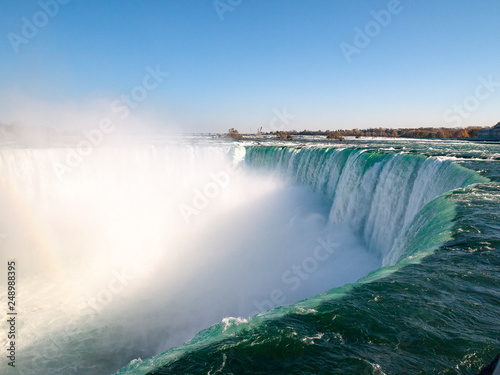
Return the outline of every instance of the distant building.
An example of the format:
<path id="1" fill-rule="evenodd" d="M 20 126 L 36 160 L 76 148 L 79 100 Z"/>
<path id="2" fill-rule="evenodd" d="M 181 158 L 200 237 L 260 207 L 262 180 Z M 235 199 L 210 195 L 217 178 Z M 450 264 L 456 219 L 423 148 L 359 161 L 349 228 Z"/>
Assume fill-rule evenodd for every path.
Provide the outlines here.
<path id="1" fill-rule="evenodd" d="M 479 130 L 477 138 L 481 140 L 489 140 L 500 141 L 500 122 L 499 122 L 492 128 L 490 128 Z"/>

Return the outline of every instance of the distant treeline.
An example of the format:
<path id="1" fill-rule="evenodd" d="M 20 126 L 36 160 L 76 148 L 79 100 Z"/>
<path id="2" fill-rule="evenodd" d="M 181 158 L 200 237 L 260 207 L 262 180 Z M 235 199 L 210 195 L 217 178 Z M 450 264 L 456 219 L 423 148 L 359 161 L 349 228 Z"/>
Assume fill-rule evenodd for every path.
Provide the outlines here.
<path id="1" fill-rule="evenodd" d="M 346 136 L 363 137 L 383 137 L 406 138 L 426 138 L 431 139 L 462 138 L 476 138 L 479 130 L 485 127 L 472 126 L 465 128 L 433 128 L 429 127 L 423 128 L 406 128 L 400 129 L 378 128 L 364 129 L 338 130 L 332 131 L 328 130 L 324 131 L 319 130 L 315 131 L 306 130 L 300 131 L 290 131 L 286 133 L 292 135 L 323 135 L 333 139 L 338 139 Z M 277 135 L 281 132 L 273 132 L 267 134 L 273 134 Z"/>

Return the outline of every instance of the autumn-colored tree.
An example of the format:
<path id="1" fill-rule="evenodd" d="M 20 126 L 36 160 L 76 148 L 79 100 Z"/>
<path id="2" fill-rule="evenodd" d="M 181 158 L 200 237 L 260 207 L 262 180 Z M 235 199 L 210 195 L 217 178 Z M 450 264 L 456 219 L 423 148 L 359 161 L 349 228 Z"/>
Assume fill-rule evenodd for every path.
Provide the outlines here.
<path id="1" fill-rule="evenodd" d="M 439 130 L 436 135 L 437 138 L 446 138 L 446 137 L 445 133 L 441 130 Z"/>
<path id="2" fill-rule="evenodd" d="M 284 140 L 293 140 L 293 135 L 286 132 L 277 132 L 276 134 L 279 139 Z"/>
<path id="3" fill-rule="evenodd" d="M 236 129 L 232 128 L 228 130 L 227 136 L 234 139 L 240 139 L 244 138 L 242 136 Z"/>
<path id="4" fill-rule="evenodd" d="M 466 129 L 460 129 L 456 134 L 456 138 L 469 138 L 469 134 Z"/>

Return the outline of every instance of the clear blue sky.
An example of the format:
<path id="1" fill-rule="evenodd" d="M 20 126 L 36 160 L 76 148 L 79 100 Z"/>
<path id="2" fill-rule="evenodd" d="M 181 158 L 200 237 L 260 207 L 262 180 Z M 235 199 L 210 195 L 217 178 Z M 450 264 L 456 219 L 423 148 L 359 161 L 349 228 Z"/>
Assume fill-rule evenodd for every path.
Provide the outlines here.
<path id="1" fill-rule="evenodd" d="M 343 128 L 493 125 L 500 120 L 500 2 L 493 0 L 475 2 L 468 0 L 404 0 L 398 1 L 282 0 L 153 0 L 133 1 L 61 0 L 56 13 L 53 0 L 31 1 L 5 0 L 0 15 L 0 122 L 21 121 L 43 125 L 70 126 L 79 121 L 93 122 L 100 118 L 121 115 L 110 110 L 111 103 L 132 92 L 148 74 L 147 66 L 170 74 L 152 89 L 135 89 L 136 98 L 147 93 L 143 101 L 129 108 L 132 117 L 173 131 L 196 132 L 221 132 L 232 126 L 243 132 L 260 127 L 286 129 L 334 129 Z M 379 12 L 392 8 L 391 20 L 376 21 L 371 12 Z M 358 30 L 371 33 L 367 47 L 355 39 Z M 347 60 L 341 43 L 358 49 Z M 283 122 L 276 113 L 285 110 L 291 116 Z M 33 36 L 26 24 L 26 20 L 39 31 Z M 487 88 L 482 80 L 491 81 Z"/>

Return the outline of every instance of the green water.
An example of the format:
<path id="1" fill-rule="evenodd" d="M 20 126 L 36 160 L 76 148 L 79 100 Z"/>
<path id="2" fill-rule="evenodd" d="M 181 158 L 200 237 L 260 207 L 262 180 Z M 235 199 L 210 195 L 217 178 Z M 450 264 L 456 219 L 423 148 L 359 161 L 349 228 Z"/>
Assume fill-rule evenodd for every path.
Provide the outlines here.
<path id="1" fill-rule="evenodd" d="M 377 271 L 360 282 L 335 289 L 292 306 L 275 309 L 246 320 L 228 319 L 201 332 L 187 344 L 150 358 L 134 360 L 117 374 L 414 374 L 475 374 L 500 351 L 500 192 L 500 145 L 486 145 L 462 142 L 443 141 L 367 140 L 334 147 L 351 148 L 339 162 L 343 166 L 349 154 L 360 149 L 372 152 L 364 167 L 368 168 L 389 155 L 401 153 L 451 159 L 455 163 L 479 173 L 484 179 L 477 179 L 475 185 L 456 189 L 427 204 L 419 213 L 427 218 L 425 230 L 409 231 L 402 250 L 403 260 L 418 252 L 422 256 Z M 297 173 L 297 182 L 302 183 L 318 178 L 320 171 L 302 169 L 297 164 L 289 174 Z M 326 147 L 319 142 L 299 141 L 292 146 L 302 148 Z M 326 161 L 326 154 L 339 151 L 325 150 L 310 156 Z M 272 142 L 259 141 L 268 146 L 267 153 L 279 152 Z M 328 184 L 318 184 L 316 188 L 328 195 Z M 283 155 L 291 157 L 295 151 L 288 149 Z M 433 211 L 434 215 L 426 216 L 425 210 Z M 247 147 L 255 147 L 251 141 Z"/>

